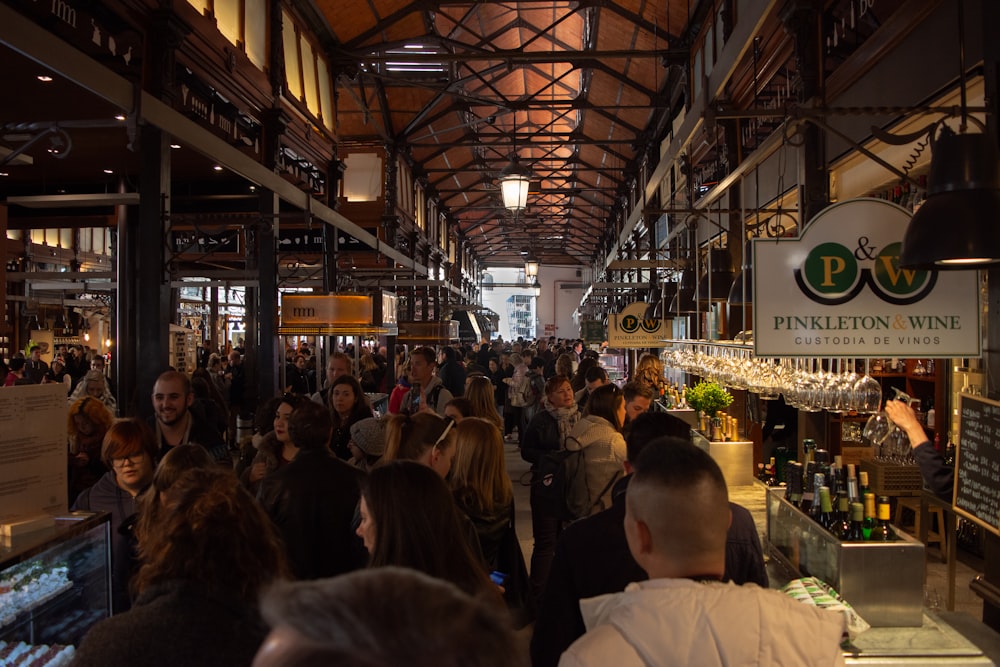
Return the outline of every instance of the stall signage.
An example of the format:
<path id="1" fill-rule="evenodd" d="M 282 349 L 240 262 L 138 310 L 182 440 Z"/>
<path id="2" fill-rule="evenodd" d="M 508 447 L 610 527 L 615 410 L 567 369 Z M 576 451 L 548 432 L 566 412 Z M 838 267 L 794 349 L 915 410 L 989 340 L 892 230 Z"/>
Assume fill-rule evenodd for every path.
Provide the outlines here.
<path id="1" fill-rule="evenodd" d="M 924 358 L 977 357 L 981 351 L 978 271 L 928 271 L 901 269 L 898 265 L 902 239 L 911 216 L 908 210 L 881 199 L 856 199 L 828 206 L 808 224 L 798 239 L 755 239 L 753 243 L 755 355 L 768 357 L 827 356 Z"/>
<path id="2" fill-rule="evenodd" d="M 324 325 L 371 325 L 373 312 L 372 301 L 370 295 L 333 294 L 335 295 L 283 295 L 281 302 L 281 326 Z"/>
<path id="3" fill-rule="evenodd" d="M 637 348 L 660 347 L 664 346 L 663 340 L 671 337 L 671 329 L 670 320 L 644 318 L 650 304 L 643 302 L 635 302 L 625 307 L 620 313 L 609 315 L 609 345 L 613 348 Z"/>

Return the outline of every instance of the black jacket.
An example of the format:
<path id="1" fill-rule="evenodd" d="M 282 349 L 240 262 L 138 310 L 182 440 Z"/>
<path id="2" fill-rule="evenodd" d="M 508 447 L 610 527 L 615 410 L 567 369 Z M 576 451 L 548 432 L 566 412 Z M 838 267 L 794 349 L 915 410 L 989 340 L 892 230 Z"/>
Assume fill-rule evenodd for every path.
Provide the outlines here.
<path id="1" fill-rule="evenodd" d="M 328 449 L 318 450 L 301 450 L 293 460 L 262 480 L 259 499 L 282 535 L 293 572 L 298 579 L 314 579 L 338 575 L 363 567 L 366 561 L 364 546 L 354 532 L 352 522 L 360 495 L 360 485 L 365 473 L 334 457 Z"/>
<path id="2" fill-rule="evenodd" d="M 937 496 L 946 499 L 951 499 L 954 485 L 954 469 L 945 464 L 944 458 L 929 441 L 925 441 L 911 450 L 923 478 L 924 486 L 931 492 Z"/>
<path id="3" fill-rule="evenodd" d="M 220 665 L 235 667 L 250 665 L 267 632 L 255 609 L 238 600 L 214 594 L 182 581 L 172 581 L 153 586 L 143 592 L 129 612 L 101 621 L 87 633 L 72 662 L 78 667 L 122 665 L 142 665 L 146 667 L 214 667 Z"/>
<path id="4" fill-rule="evenodd" d="M 541 409 L 530 421 L 521 440 L 521 447 L 520 451 L 522 459 L 532 464 L 532 470 L 548 452 L 557 451 L 562 448 L 557 420 L 547 410 Z"/>
<path id="5" fill-rule="evenodd" d="M 625 513 L 625 492 L 630 479 L 628 475 L 614 486 L 612 507 L 588 518 L 570 524 L 559 537 L 547 584 L 541 600 L 531 644 L 531 659 L 533 667 L 557 666 L 560 655 L 586 631 L 579 607 L 579 600 L 624 590 L 628 583 L 647 580 L 648 576 L 634 560 L 628 548 L 623 525 Z M 767 588 L 768 584 L 760 541 L 751 515 L 745 508 L 730 502 L 733 518 L 727 537 L 725 578 L 739 584 L 751 582 Z"/>

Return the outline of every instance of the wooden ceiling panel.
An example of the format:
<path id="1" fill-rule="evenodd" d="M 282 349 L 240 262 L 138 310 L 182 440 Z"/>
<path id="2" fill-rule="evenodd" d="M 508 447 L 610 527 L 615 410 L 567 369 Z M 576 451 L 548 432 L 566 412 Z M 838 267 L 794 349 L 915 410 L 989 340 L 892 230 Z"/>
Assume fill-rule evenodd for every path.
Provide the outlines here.
<path id="1" fill-rule="evenodd" d="M 633 167 L 653 122 L 664 111 L 653 106 L 666 96 L 667 72 L 655 51 L 670 48 L 670 36 L 684 33 L 690 12 L 688 0 L 610 0 L 596 4 L 553 0 L 482 2 L 478 0 L 420 3 L 404 0 L 371 0 L 365 5 L 322 0 L 318 3 L 345 49 L 338 62 L 353 58 L 359 63 L 358 76 L 338 78 L 338 131 L 348 139 L 382 145 L 387 138 L 402 145 L 417 163 L 416 173 L 438 191 L 442 210 L 458 223 L 480 261 L 514 266 L 521 261 L 517 244 L 534 229 L 550 231 L 552 260 L 586 264 L 597 259 L 606 219 L 625 186 L 623 174 Z M 497 184 L 501 172 L 515 152 L 541 188 L 529 194 L 529 206 L 517 225 L 502 205 Z M 424 52 L 413 56 L 398 52 L 404 44 L 424 44 Z"/>

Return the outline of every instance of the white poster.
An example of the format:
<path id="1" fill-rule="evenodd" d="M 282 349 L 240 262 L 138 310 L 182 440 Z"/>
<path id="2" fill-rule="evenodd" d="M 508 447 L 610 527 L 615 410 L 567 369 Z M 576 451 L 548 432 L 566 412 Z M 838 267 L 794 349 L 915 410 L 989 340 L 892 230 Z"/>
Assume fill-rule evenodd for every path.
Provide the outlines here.
<path id="1" fill-rule="evenodd" d="M 767 357 L 898 357 L 902 358 L 979 357 L 981 350 L 979 279 L 977 271 L 924 271 L 899 268 L 900 244 L 912 214 L 894 203 L 878 199 L 857 199 L 831 205 L 814 218 L 797 239 L 757 239 L 753 240 L 755 355 Z"/>
<path id="2" fill-rule="evenodd" d="M 64 385 L 56 383 L 25 385 L 0 388 L 0 524 L 35 517 L 43 514 L 55 515 L 67 512 L 67 421 L 68 407 Z"/>

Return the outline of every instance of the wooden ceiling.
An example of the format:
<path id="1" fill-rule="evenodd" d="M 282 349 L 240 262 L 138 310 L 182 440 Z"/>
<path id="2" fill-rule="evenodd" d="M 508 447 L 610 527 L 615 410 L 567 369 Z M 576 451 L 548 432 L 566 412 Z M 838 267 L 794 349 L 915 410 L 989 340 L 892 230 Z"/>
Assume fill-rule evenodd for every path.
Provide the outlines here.
<path id="1" fill-rule="evenodd" d="M 664 123 L 668 121 L 673 88 L 686 79 L 690 38 L 705 3 L 694 0 L 543 0 L 518 2 L 373 0 L 364 3 L 315 0 L 333 33 L 332 62 L 337 77 L 336 132 L 343 146 L 387 145 L 409 159 L 479 260 L 487 266 L 520 264 L 523 250 L 531 250 L 543 263 L 589 265 L 599 256 L 608 227 L 634 183 L 637 163 L 647 150 L 657 151 Z M 532 171 L 534 181 L 527 209 L 514 215 L 503 208 L 497 181 L 514 154 Z"/>

